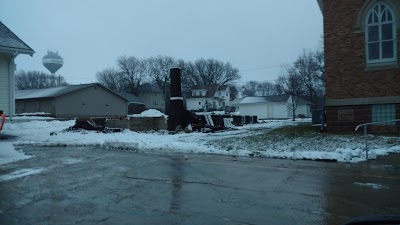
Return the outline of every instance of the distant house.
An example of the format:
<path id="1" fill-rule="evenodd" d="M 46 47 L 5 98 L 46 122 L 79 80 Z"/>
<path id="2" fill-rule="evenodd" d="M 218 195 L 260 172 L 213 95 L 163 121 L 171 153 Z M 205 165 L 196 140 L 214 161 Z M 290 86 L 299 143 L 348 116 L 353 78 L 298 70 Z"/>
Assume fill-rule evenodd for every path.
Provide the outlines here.
<path id="1" fill-rule="evenodd" d="M 165 111 L 165 92 L 154 86 L 150 84 L 144 84 L 140 89 L 140 93 L 138 97 L 143 101 L 146 110 L 149 109 L 155 109 L 164 113 Z"/>
<path id="2" fill-rule="evenodd" d="M 126 116 L 128 113 L 129 104 L 132 100 L 125 95 L 124 96 L 120 95 L 97 83 L 92 83 L 88 84 L 74 85 L 42 89 L 22 90 L 16 91 L 16 113 L 29 113 L 42 112 L 49 113 L 52 117 L 63 118 L 86 117 L 103 117 Z M 133 101 L 136 105 L 140 105 L 140 101 L 133 100 Z"/>
<path id="3" fill-rule="evenodd" d="M 7 115 L 12 117 L 15 113 L 14 92 L 14 72 L 16 68 L 14 61 L 16 57 L 20 54 L 27 54 L 32 56 L 34 54 L 34 50 L 33 50 L 19 38 L 9 29 L 0 21 L 0 111 L 2 111 Z"/>
<path id="4" fill-rule="evenodd" d="M 318 0 L 323 15 L 324 27 L 325 78 L 326 88 L 326 122 L 328 131 L 353 131 L 358 124 L 393 120 L 400 119 L 400 68 L 398 55 L 400 51 L 400 0 Z M 397 132 L 400 128 L 399 123 L 391 122 L 383 124 L 377 124 L 371 127 L 374 130 L 392 130 Z"/>
<path id="5" fill-rule="evenodd" d="M 292 118 L 293 113 L 292 100 L 292 96 L 288 95 L 275 95 L 277 96 L 255 97 L 245 97 L 239 104 L 239 109 L 240 115 L 256 116 L 260 119 L 283 119 Z M 311 103 L 299 97 L 299 101 L 295 101 L 296 105 L 295 113 L 296 117 L 301 114 L 307 117 L 311 117 L 310 108 Z"/>
<path id="6" fill-rule="evenodd" d="M 218 110 L 224 107 L 229 105 L 230 97 L 230 91 L 229 86 L 225 85 L 212 84 L 210 85 L 197 85 L 193 87 L 190 91 L 190 96 L 186 98 L 186 106 L 187 110 L 196 111 L 207 111 Z"/>

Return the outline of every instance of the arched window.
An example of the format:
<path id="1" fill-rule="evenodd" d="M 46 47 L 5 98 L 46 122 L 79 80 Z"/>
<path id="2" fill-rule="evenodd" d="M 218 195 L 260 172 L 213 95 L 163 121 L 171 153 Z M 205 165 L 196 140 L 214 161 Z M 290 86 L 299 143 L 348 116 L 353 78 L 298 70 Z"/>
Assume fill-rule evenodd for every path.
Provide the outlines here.
<path id="1" fill-rule="evenodd" d="M 373 5 L 368 11 L 365 23 L 366 54 L 367 64 L 384 63 L 397 62 L 397 45 L 396 41 L 397 37 L 396 30 L 396 18 L 394 13 L 390 6 L 381 1 Z"/>

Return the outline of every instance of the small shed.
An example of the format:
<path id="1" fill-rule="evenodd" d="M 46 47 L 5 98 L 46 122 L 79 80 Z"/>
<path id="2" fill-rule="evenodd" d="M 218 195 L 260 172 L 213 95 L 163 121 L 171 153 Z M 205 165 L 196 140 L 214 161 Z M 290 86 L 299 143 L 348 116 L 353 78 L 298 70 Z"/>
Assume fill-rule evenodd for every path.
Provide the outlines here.
<path id="1" fill-rule="evenodd" d="M 132 93 L 120 92 L 116 92 L 123 97 L 128 100 L 128 114 L 130 115 L 135 114 L 139 114 L 145 111 L 145 105 L 143 101 L 133 94 Z"/>

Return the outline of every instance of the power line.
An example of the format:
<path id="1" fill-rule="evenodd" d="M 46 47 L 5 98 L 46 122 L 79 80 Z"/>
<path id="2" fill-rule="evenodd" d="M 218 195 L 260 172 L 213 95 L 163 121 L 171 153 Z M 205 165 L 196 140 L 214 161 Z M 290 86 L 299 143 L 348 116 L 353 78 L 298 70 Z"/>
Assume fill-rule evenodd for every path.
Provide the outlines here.
<path id="1" fill-rule="evenodd" d="M 257 70 L 268 69 L 279 67 L 281 67 L 281 65 L 277 65 L 273 66 L 268 66 L 255 68 L 243 70 L 239 71 L 241 72 L 245 72 Z"/>

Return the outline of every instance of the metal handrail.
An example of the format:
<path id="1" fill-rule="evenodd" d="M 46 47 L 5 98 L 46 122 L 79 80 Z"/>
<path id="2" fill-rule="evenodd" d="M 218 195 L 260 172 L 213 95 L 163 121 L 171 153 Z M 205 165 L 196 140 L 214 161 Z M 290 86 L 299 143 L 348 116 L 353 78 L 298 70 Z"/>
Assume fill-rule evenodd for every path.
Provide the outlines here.
<path id="1" fill-rule="evenodd" d="M 363 126 L 364 128 L 365 147 L 366 154 L 366 158 L 368 161 L 368 141 L 367 130 L 367 126 L 372 125 L 378 124 L 382 124 L 392 122 L 399 122 L 400 120 L 400 119 L 396 119 L 398 120 L 393 120 L 383 121 L 375 122 L 360 124 L 355 128 L 355 131 L 358 131 L 359 128 Z"/>

